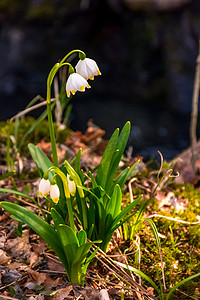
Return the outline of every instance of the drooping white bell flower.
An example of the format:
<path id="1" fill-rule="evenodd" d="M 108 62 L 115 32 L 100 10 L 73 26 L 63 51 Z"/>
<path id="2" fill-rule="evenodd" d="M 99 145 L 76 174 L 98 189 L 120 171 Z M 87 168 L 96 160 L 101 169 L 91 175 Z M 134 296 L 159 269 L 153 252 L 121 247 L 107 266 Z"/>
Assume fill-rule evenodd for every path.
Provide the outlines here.
<path id="1" fill-rule="evenodd" d="M 57 184 L 53 184 L 52 186 L 51 184 L 50 191 L 50 196 L 52 200 L 54 203 L 58 203 L 60 194 L 60 192 Z"/>
<path id="2" fill-rule="evenodd" d="M 81 91 L 81 92 L 85 91 L 85 88 L 90 88 L 90 86 L 85 78 L 84 78 L 79 74 L 75 73 L 71 73 L 73 74 L 70 74 L 66 83 L 66 92 L 68 97 L 69 97 L 71 92 L 73 96 L 76 92 L 77 91 Z"/>
<path id="3" fill-rule="evenodd" d="M 51 187 L 50 183 L 51 182 L 47 179 L 42 178 L 39 184 L 39 194 L 44 197 L 48 196 L 47 195 L 50 191 L 50 185 Z"/>
<path id="4" fill-rule="evenodd" d="M 89 58 L 86 58 L 82 60 L 79 60 L 75 68 L 77 73 L 84 77 L 87 81 L 89 79 L 93 80 L 94 78 L 94 76 L 101 75 L 101 73 L 95 61 Z"/>
<path id="5" fill-rule="evenodd" d="M 69 191 L 72 196 L 74 196 L 76 191 L 76 186 L 74 181 L 70 179 L 70 177 L 68 173 L 67 175 L 67 179 Z"/>

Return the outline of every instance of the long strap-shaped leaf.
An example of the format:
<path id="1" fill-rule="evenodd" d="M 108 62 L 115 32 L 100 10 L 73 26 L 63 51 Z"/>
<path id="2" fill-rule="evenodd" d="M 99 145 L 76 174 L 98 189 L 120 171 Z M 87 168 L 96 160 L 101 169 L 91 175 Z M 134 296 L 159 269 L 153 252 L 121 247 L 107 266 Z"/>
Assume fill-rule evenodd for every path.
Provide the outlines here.
<path id="1" fill-rule="evenodd" d="M 102 157 L 101 161 L 98 167 L 96 178 L 97 183 L 105 189 L 106 183 L 111 161 L 114 153 L 115 151 L 119 133 L 119 129 L 117 128 L 114 132 L 110 139 Z"/>
<path id="2" fill-rule="evenodd" d="M 30 153 L 37 167 L 38 171 L 40 175 L 40 177 L 43 177 L 43 174 L 52 166 L 54 165 L 52 163 L 49 159 L 45 154 L 39 147 L 34 145 L 30 143 L 28 146 Z M 52 178 L 52 174 L 50 174 L 50 179 Z"/>
<path id="3" fill-rule="evenodd" d="M 54 251 L 57 254 L 63 265 L 67 272 L 67 263 L 65 254 L 63 249 L 61 245 L 61 242 L 57 233 L 54 229 L 54 228 L 41 218 L 39 216 L 25 208 L 13 203 L 5 202 L 1 202 L 0 204 L 2 208 L 3 208 L 14 216 L 21 220 L 22 222 L 27 224 L 30 227 L 44 239 L 47 243 Z"/>
<path id="4" fill-rule="evenodd" d="M 145 274 L 141 271 L 129 265 L 128 265 L 115 261 L 117 264 L 126 269 L 133 272 L 139 276 L 140 276 L 151 284 L 152 287 L 156 290 L 159 295 L 160 295 L 160 291 L 156 284 Z"/>
<path id="5" fill-rule="evenodd" d="M 20 196 L 28 199 L 35 203 L 41 210 L 41 206 L 36 202 L 38 201 L 35 201 L 35 199 L 25 194 L 18 191 L 8 189 L 2 188 L 0 188 L 0 192 L 14 194 L 18 196 Z"/>
<path id="6" fill-rule="evenodd" d="M 73 229 L 67 225 L 64 225 L 62 224 L 58 226 L 58 233 L 60 237 L 65 253 L 66 258 L 68 262 L 68 267 L 69 273 L 70 275 L 72 262 L 74 258 L 74 257 L 79 246 L 79 242 Z M 69 279 L 71 280 L 71 274 Z"/>
<path id="7" fill-rule="evenodd" d="M 174 291 L 182 285 L 187 282 L 199 276 L 200 276 L 200 273 L 198 273 L 196 274 L 191 276 L 183 280 L 174 286 L 167 295 L 166 298 L 166 300 L 168 300 L 171 296 Z"/>
<path id="8" fill-rule="evenodd" d="M 96 179 L 97 183 L 103 187 L 109 195 L 112 188 L 113 181 L 116 174 L 117 169 L 123 153 L 125 149 L 129 137 L 130 131 L 130 122 L 127 122 L 124 126 L 119 136 L 119 129 L 117 128 L 112 135 L 106 148 L 99 166 L 98 167 Z"/>
<path id="9" fill-rule="evenodd" d="M 117 141 L 115 152 L 112 158 L 110 165 L 105 188 L 106 192 L 109 194 L 112 187 L 113 181 L 117 171 L 119 164 L 120 161 L 123 154 L 128 141 L 129 136 L 130 132 L 130 122 L 127 122 L 122 129 Z"/>

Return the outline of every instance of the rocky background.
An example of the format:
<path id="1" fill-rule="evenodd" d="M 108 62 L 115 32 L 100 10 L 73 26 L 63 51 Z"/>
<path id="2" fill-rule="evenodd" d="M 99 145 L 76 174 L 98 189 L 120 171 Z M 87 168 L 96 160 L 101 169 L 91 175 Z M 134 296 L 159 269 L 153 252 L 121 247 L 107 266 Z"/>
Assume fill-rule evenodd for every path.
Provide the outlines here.
<path id="1" fill-rule="evenodd" d="M 132 124 L 132 131 L 129 144 L 133 147 L 133 154 L 143 155 L 146 159 L 157 154 L 157 150 L 161 151 L 165 159 L 170 159 L 189 145 L 189 129 L 195 66 L 198 49 L 200 22 L 200 0 L 194 0 L 24 0 L 0 0 L 0 7 L 0 120 L 6 120 L 24 108 L 38 93 L 45 98 L 46 90 L 46 79 L 51 67 L 69 51 L 78 48 L 86 52 L 88 56 L 96 60 L 102 72 L 102 76 L 95 79 L 90 90 L 83 94 L 79 93 L 73 99 L 73 108 L 71 116 L 71 129 L 84 131 L 88 120 L 92 118 L 97 125 L 106 130 L 108 138 L 116 127 L 120 127 L 129 119 Z"/>

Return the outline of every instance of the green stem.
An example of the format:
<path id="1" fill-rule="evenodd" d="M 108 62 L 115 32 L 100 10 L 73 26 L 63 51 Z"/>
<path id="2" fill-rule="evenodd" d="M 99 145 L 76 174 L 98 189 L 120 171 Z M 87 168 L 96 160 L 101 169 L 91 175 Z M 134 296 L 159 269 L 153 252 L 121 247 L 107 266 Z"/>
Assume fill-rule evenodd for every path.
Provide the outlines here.
<path id="1" fill-rule="evenodd" d="M 83 217 L 83 227 L 86 232 L 88 228 L 87 215 L 87 211 L 86 204 L 87 206 L 85 199 L 83 198 L 81 198 L 82 213 Z"/>
<path id="2" fill-rule="evenodd" d="M 56 142 L 55 138 L 55 134 L 54 130 L 52 114 L 51 107 L 51 103 L 48 102 L 48 99 L 47 101 L 47 109 L 48 117 L 49 129 L 51 144 L 52 149 L 53 161 L 54 165 L 58 167 L 59 165 L 57 153 Z"/>
<path id="3" fill-rule="evenodd" d="M 70 227 L 74 230 L 72 231 L 76 232 L 75 223 L 74 225 L 73 211 L 72 207 L 71 200 L 72 199 L 68 198 L 66 200 L 68 211 L 69 219 Z"/>
<path id="4" fill-rule="evenodd" d="M 77 50 L 73 50 L 66 55 L 61 61 L 60 63 L 61 65 L 64 61 L 68 60 L 66 59 L 68 58 L 73 54 L 77 52 L 78 53 L 79 53 L 84 57 L 86 57 L 86 55 L 83 51 L 76 49 Z"/>

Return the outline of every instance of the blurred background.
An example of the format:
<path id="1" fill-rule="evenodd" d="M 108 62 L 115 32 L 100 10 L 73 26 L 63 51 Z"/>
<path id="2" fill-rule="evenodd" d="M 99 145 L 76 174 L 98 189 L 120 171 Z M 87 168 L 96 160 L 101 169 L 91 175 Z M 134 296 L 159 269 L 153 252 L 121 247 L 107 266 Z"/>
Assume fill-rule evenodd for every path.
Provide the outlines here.
<path id="1" fill-rule="evenodd" d="M 71 129 L 86 131 L 88 119 L 93 119 L 94 123 L 106 130 L 107 139 L 116 127 L 122 127 L 127 120 L 131 120 L 132 126 L 129 144 L 133 147 L 133 155 L 141 155 L 146 159 L 157 155 L 157 150 L 161 151 L 165 159 L 170 160 L 189 145 L 189 130 L 194 78 L 200 31 L 200 0 L 14 0 L 0 0 L 0 120 L 5 120 L 23 109 L 38 94 L 45 98 L 46 94 L 46 79 L 51 67 L 67 53 L 74 49 L 80 49 L 86 52 L 87 56 L 96 60 L 103 76 L 97 76 L 92 83 L 92 88 L 84 93 L 77 93 L 73 98 L 73 107 L 71 115 Z"/>

